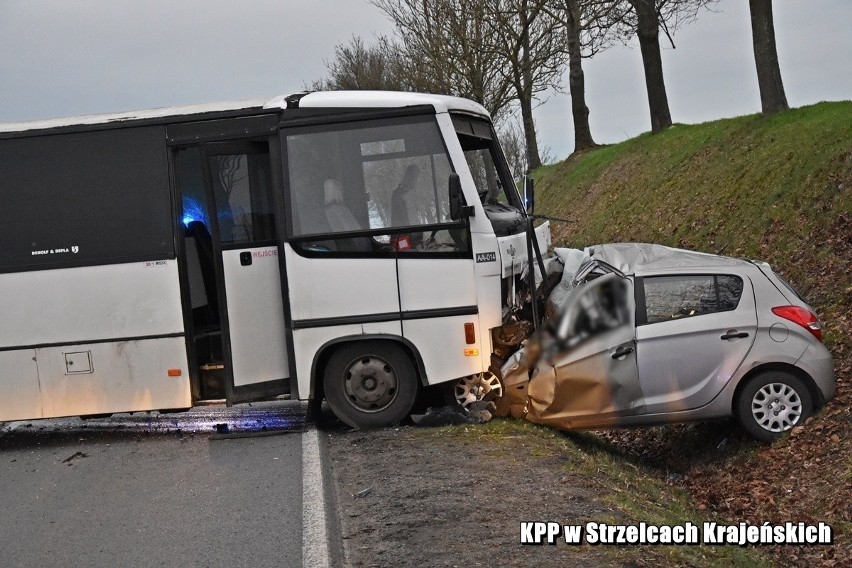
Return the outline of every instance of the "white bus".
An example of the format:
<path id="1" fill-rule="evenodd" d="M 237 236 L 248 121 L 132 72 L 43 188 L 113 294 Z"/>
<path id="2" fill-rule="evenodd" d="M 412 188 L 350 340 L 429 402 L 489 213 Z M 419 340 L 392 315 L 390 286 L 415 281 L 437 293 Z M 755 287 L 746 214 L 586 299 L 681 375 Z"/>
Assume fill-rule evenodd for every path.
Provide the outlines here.
<path id="1" fill-rule="evenodd" d="M 465 377 L 482 377 L 489 367 L 492 350 L 491 330 L 500 326 L 517 294 L 515 285 L 527 261 L 526 214 L 486 111 L 474 102 L 445 96 L 380 92 L 319 92 L 264 100 L 0 125 L 0 421 L 186 408 L 203 399 L 224 399 L 230 404 L 289 393 L 293 399 L 327 401 L 340 419 L 358 428 L 393 424 L 410 412 L 419 388 Z M 535 229 L 541 248 L 549 246 L 549 225 Z"/>

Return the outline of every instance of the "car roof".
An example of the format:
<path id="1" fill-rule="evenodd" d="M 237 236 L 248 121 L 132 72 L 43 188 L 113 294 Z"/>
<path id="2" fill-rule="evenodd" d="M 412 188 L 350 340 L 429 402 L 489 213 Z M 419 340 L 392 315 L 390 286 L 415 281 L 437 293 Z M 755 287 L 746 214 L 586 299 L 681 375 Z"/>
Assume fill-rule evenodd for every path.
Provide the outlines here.
<path id="1" fill-rule="evenodd" d="M 747 261 L 706 253 L 674 248 L 656 244 L 642 243 L 607 243 L 587 247 L 586 251 L 593 259 L 601 261 L 625 274 L 647 273 L 657 271 L 669 271 L 675 269 L 699 269 L 743 267 L 748 265 Z"/>

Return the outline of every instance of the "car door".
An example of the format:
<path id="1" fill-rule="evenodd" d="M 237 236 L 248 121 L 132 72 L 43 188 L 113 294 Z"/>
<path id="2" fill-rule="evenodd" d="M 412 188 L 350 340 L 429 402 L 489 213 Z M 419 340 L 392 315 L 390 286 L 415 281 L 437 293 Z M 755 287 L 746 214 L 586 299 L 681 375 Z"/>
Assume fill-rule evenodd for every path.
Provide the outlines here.
<path id="1" fill-rule="evenodd" d="M 576 289 L 566 303 L 566 308 L 556 332 L 555 353 L 544 357 L 533 375 L 528 388 L 529 404 L 528 418 L 537 422 L 565 428 L 592 425 L 606 425 L 616 423 L 619 416 L 638 414 L 643 412 L 643 395 L 639 381 L 634 341 L 635 337 L 633 287 L 629 279 L 610 273 Z"/>
<path id="2" fill-rule="evenodd" d="M 667 413 L 698 408 L 707 404 L 716 397 L 739 367 L 754 342 L 757 324 L 754 296 L 750 280 L 733 274 L 675 274 L 643 277 L 637 280 L 639 303 L 636 339 L 639 375 L 648 413 Z"/>

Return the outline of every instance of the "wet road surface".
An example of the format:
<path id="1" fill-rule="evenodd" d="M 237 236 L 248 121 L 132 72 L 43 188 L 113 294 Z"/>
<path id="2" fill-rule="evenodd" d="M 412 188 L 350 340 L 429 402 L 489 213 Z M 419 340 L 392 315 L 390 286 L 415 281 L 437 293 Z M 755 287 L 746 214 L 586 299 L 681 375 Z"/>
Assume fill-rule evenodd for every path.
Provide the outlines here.
<path id="1" fill-rule="evenodd" d="M 0 435 L 0 557 L 6 566 L 253 566 L 302 567 L 302 430 L 306 427 L 302 405 L 282 401 L 249 406 L 197 408 L 185 413 L 166 415 L 135 414 L 97 420 L 65 419 L 16 423 Z"/>

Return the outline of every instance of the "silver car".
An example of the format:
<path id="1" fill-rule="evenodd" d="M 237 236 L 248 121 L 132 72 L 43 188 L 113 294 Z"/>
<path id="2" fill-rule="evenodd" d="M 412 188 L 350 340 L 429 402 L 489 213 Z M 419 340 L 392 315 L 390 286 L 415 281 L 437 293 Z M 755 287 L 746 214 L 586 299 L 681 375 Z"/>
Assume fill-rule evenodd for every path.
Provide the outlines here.
<path id="1" fill-rule="evenodd" d="M 550 326 L 556 339 L 534 363 L 504 367 L 504 387 L 509 397 L 525 399 L 511 411 L 533 421 L 562 428 L 642 425 L 736 417 L 750 435 L 769 442 L 802 422 L 834 396 L 835 380 L 831 355 L 822 343 L 822 327 L 814 311 L 798 293 L 766 264 L 648 244 L 622 243 L 598 245 L 583 250 L 584 258 L 573 276 L 574 287 L 560 319 Z"/>

